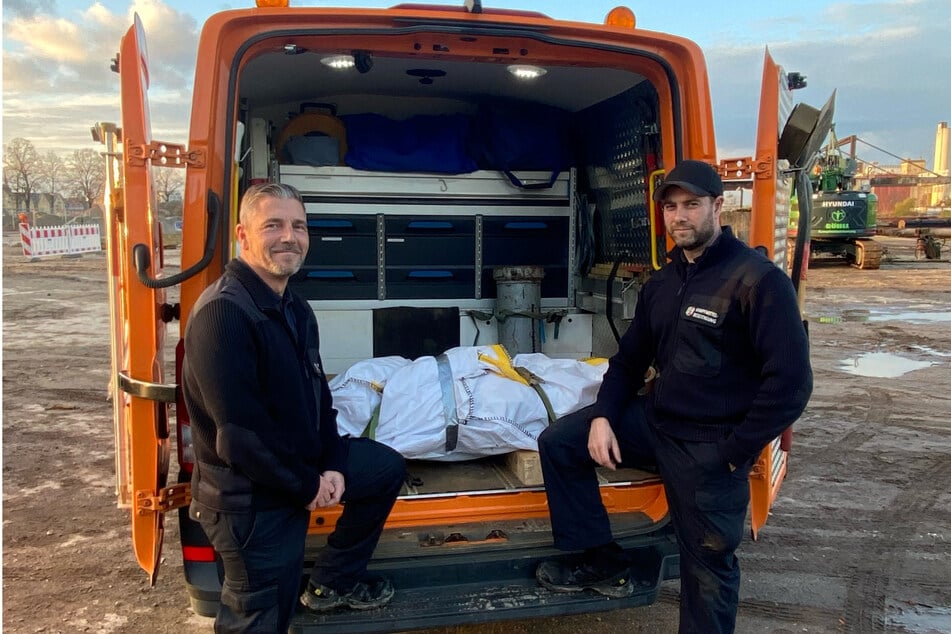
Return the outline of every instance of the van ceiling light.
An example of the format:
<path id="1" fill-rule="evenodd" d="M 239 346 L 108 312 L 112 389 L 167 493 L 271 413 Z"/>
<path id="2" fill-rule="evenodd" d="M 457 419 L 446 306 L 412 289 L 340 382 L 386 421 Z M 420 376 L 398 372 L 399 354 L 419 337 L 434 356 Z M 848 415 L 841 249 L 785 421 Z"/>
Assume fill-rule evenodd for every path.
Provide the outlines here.
<path id="1" fill-rule="evenodd" d="M 354 57 L 348 54 L 340 54 L 336 55 L 327 56 L 321 59 L 321 63 L 334 69 L 346 69 L 353 68 L 356 63 Z"/>
<path id="2" fill-rule="evenodd" d="M 542 76 L 547 73 L 546 69 L 537 66 L 529 65 L 508 65 L 507 70 L 517 78 L 521 80 L 532 80 Z"/>

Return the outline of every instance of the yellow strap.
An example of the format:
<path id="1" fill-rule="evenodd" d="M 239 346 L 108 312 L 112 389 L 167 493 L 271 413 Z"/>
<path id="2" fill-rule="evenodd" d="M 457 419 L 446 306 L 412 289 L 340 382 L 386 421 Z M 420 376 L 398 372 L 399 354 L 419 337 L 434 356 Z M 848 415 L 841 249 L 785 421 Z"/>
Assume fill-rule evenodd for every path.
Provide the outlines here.
<path id="1" fill-rule="evenodd" d="M 512 365 L 511 359 L 508 353 L 501 344 L 495 344 L 490 347 L 498 354 L 498 358 L 493 358 L 482 352 L 478 353 L 478 359 L 487 363 L 495 367 L 500 375 L 520 383 L 527 386 L 530 383 L 519 374 Z"/>

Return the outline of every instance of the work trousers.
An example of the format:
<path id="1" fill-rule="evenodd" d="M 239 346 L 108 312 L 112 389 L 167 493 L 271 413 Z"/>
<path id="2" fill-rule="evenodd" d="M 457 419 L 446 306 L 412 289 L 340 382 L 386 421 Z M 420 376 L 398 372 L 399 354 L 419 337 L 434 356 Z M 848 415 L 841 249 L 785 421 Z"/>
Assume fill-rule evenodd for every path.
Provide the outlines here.
<path id="1" fill-rule="evenodd" d="M 738 465 L 735 472 L 720 458 L 716 443 L 688 441 L 672 437 L 648 422 L 641 399 L 626 411 L 623 421 L 611 421 L 619 444 L 623 467 L 657 467 L 664 482 L 671 522 L 679 542 L 681 595 L 680 604 L 680 633 L 705 634 L 734 632 L 741 571 L 735 552 L 742 538 L 749 497 L 748 477 L 751 464 Z M 557 420 L 539 437 L 539 450 L 549 505 L 555 547 L 568 551 L 576 551 L 603 545 L 613 540 L 609 519 L 600 496 L 595 463 L 590 456 L 587 446 L 591 417 L 591 407 Z"/>
<path id="2" fill-rule="evenodd" d="M 234 513 L 217 512 L 193 499 L 189 515 L 199 522 L 220 557 L 224 573 L 220 602 L 215 624 L 215 634 L 258 633 L 281 633 L 287 631 L 301 591 L 305 540 L 310 514 L 304 507 L 263 510 Z M 384 524 L 405 478 L 404 460 L 397 452 L 372 440 L 344 438 L 347 449 L 347 473 L 342 514 L 320 555 L 311 575 L 317 582 L 337 588 L 348 588 L 363 575 L 382 532 Z"/>

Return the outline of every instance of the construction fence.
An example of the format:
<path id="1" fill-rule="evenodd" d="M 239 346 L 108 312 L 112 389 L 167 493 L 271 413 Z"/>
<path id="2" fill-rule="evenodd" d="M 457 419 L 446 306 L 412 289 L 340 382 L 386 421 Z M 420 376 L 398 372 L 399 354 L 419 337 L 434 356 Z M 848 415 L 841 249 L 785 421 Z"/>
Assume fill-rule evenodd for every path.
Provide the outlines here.
<path id="1" fill-rule="evenodd" d="M 26 257 L 33 258 L 58 255 L 62 256 L 103 251 L 99 225 L 71 225 L 40 227 L 32 227 L 22 222 L 19 226 L 23 252 Z"/>

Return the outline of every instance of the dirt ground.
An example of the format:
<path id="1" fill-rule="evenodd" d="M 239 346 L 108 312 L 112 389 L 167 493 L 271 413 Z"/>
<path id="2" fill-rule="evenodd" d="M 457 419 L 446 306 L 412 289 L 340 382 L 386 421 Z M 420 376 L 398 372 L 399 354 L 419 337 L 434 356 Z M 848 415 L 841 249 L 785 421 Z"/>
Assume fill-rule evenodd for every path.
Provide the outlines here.
<path id="1" fill-rule="evenodd" d="M 942 261 L 915 261 L 911 238 L 880 238 L 889 251 L 880 271 L 860 271 L 839 263 L 816 263 L 807 274 L 809 315 L 816 388 L 807 411 L 795 428 L 789 474 L 767 525 L 756 542 L 747 540 L 739 551 L 744 574 L 737 632 L 745 634 L 808 632 L 912 632 L 922 634 L 951 632 L 951 277 L 947 246 Z M 3 631 L 13 633 L 211 632 L 211 621 L 191 614 L 181 579 L 176 515 L 169 517 L 163 568 L 153 589 L 132 558 L 127 512 L 115 508 L 113 430 L 106 392 L 109 370 L 107 293 L 103 255 L 25 262 L 14 235 L 3 235 Z M 655 606 L 596 615 L 439 630 L 445 634 L 505 633 L 668 632 L 677 630 L 677 584 L 668 582 Z"/>

